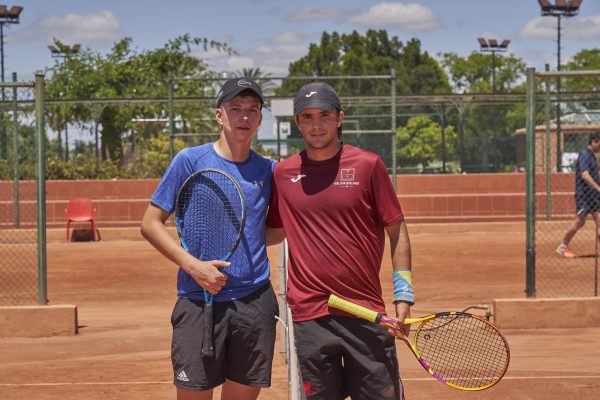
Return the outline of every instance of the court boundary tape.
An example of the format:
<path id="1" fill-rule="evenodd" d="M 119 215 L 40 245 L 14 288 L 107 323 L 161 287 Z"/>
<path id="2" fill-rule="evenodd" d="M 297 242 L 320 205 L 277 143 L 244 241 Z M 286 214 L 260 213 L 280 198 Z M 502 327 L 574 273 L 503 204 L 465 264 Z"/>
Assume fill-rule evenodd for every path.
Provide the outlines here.
<path id="1" fill-rule="evenodd" d="M 172 381 L 112 381 L 107 382 L 75 382 L 23 383 L 0 383 L 0 387 L 26 387 L 79 386 L 120 385 L 144 385 L 167 384 L 173 384 Z M 596 379 L 600 378 L 600 375 L 547 375 L 543 376 L 507 376 L 503 377 L 502 381 L 513 380 L 546 380 L 567 379 L 571 380 L 584 379 Z M 435 379 L 426 377 L 424 378 L 402 378 L 402 381 L 426 381 L 437 382 Z"/>

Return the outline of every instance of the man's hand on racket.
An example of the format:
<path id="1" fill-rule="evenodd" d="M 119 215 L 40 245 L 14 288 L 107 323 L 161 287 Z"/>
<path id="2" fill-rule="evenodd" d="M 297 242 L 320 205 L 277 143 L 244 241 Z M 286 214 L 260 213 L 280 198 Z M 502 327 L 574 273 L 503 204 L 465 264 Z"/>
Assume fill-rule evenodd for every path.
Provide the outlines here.
<path id="1" fill-rule="evenodd" d="M 403 301 L 396 301 L 395 304 L 396 317 L 397 321 L 396 324 L 397 330 L 401 332 L 404 336 L 408 337 L 410 330 L 410 326 L 403 323 L 405 319 L 410 318 L 410 303 Z M 391 335 L 396 336 L 396 333 L 391 329 L 387 330 Z"/>
<path id="2" fill-rule="evenodd" d="M 227 267 L 232 263 L 220 260 L 204 261 L 197 260 L 189 265 L 186 272 L 192 276 L 196 282 L 212 295 L 215 295 L 220 292 L 227 282 L 227 275 L 220 271 L 219 268 Z"/>

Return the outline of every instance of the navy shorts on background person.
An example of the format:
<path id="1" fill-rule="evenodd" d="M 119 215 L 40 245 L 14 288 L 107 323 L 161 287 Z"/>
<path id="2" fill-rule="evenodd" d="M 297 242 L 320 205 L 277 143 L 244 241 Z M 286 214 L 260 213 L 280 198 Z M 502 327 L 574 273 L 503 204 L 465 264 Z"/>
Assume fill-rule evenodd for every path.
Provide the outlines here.
<path id="1" fill-rule="evenodd" d="M 294 334 L 305 394 L 307 400 L 321 400 L 343 399 L 350 395 L 353 400 L 403 400 L 403 389 L 399 374 L 395 343 L 395 338 L 388 333 L 385 327 L 356 318 L 336 316 L 330 316 L 294 323 Z"/>
<path id="2" fill-rule="evenodd" d="M 597 199 L 595 195 L 591 198 L 582 196 L 576 196 L 575 201 L 576 199 L 576 213 L 578 216 L 587 215 L 596 212 L 600 212 L 600 199 Z"/>
<path id="3" fill-rule="evenodd" d="M 271 383 L 271 376 L 276 330 L 276 317 L 279 313 L 278 303 L 272 285 L 268 283 L 255 292 L 239 300 L 213 303 L 215 357 L 201 357 L 204 316 L 203 308 L 205 302 L 178 298 L 172 314 L 171 321 L 173 327 L 172 348 L 172 359 L 175 385 L 183 390 L 198 391 L 209 390 L 224 383 L 226 379 L 252 387 L 269 387 Z"/>

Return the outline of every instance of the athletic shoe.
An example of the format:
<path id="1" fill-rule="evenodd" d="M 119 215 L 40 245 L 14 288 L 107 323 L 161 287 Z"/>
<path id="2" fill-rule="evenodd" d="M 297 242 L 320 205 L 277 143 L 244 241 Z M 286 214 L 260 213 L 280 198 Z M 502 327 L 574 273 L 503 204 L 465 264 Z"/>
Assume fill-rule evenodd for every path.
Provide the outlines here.
<path id="1" fill-rule="evenodd" d="M 574 253 L 564 244 L 560 244 L 557 248 L 556 250 L 557 254 L 563 257 L 568 258 L 572 258 L 576 257 Z"/>

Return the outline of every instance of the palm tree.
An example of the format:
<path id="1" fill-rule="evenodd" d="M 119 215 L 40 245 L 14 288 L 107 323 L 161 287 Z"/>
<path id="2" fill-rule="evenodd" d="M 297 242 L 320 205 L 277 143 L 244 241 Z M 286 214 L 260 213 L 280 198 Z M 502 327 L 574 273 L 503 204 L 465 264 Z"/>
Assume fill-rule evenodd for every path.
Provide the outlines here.
<path id="1" fill-rule="evenodd" d="M 234 76 L 239 77 L 245 77 L 252 80 L 256 81 L 261 87 L 265 95 L 273 95 L 277 86 L 277 84 L 270 78 L 271 74 L 270 73 L 266 73 L 259 67 L 255 68 L 243 68 L 234 72 Z"/>

